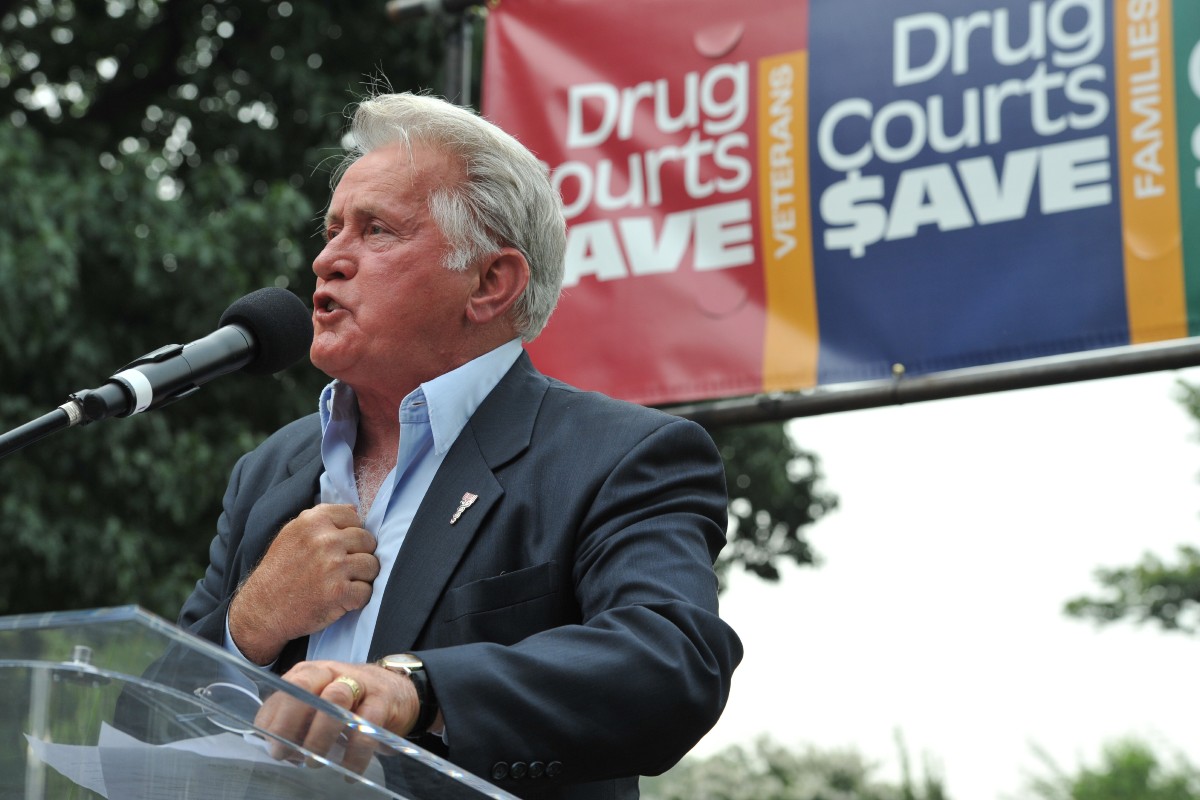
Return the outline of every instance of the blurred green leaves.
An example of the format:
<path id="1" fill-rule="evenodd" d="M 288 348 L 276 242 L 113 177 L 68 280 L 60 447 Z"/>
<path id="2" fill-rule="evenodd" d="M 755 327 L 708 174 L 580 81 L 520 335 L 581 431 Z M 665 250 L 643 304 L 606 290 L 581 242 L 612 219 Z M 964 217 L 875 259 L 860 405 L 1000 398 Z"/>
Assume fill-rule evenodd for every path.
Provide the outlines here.
<path id="1" fill-rule="evenodd" d="M 328 174 L 321 163 L 339 150 L 343 108 L 361 94 L 366 77 L 385 71 L 400 88 L 419 88 L 431 79 L 439 45 L 429 25 L 401 30 L 387 23 L 381 2 L 252 2 L 127 0 L 81 3 L 36 1 L 0 4 L 0 286 L 4 286 L 6 311 L 0 315 L 0 430 L 8 430 L 54 409 L 73 391 L 96 386 L 131 359 L 170 342 L 184 343 L 210 332 L 232 300 L 265 285 L 286 287 L 308 300 L 316 225 L 328 194 Z M 0 461 L 0 614 L 136 602 L 171 618 L 204 567 L 227 476 L 236 458 L 284 422 L 312 410 L 323 377 L 305 364 L 266 379 L 231 375 L 178 405 L 152 414 L 64 431 Z"/>
<path id="2" fill-rule="evenodd" d="M 730 505 L 730 544 L 722 553 L 717 564 L 718 576 L 726 580 L 731 566 L 737 564 L 764 580 L 776 581 L 780 578 L 779 561 L 790 561 L 797 565 L 813 565 L 817 559 L 806 537 L 808 527 L 837 507 L 837 498 L 826 489 L 818 456 L 797 446 L 782 423 L 759 424 L 716 428 L 710 431 L 725 461 Z"/>
<path id="3" fill-rule="evenodd" d="M 1164 630 L 1200 635 L 1200 548 L 1182 543 L 1177 549 L 1174 563 L 1152 553 L 1145 553 L 1140 562 L 1130 566 L 1112 568 L 1102 567 L 1096 570 L 1095 577 L 1101 588 L 1100 595 L 1075 597 L 1064 606 L 1067 614 L 1104 624 L 1126 619 L 1139 623 L 1157 624 Z M 1200 387 L 1179 382 L 1179 400 L 1193 417 L 1200 423 Z"/>
<path id="4" fill-rule="evenodd" d="M 1030 787 L 1035 797 L 1045 800 L 1200 800 L 1200 771 L 1180 755 L 1167 759 L 1145 741 L 1135 738 L 1127 738 L 1110 743 L 1104 748 L 1099 765 L 1082 765 L 1076 774 L 1065 773 L 1043 753 L 1038 754 L 1047 767 L 1048 774 L 1032 779 Z"/>

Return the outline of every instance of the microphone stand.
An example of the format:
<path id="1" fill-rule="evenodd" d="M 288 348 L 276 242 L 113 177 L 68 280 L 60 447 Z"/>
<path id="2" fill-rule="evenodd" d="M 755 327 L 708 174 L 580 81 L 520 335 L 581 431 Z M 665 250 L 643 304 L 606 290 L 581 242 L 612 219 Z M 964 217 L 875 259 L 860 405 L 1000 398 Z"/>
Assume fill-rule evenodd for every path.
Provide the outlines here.
<path id="1" fill-rule="evenodd" d="M 95 389 L 72 393 L 69 400 L 53 411 L 8 432 L 0 435 L 0 459 L 57 431 L 102 420 L 112 416 L 127 416 L 138 411 L 131 406 L 132 393 L 118 382 L 127 371 L 136 367 L 161 362 L 182 352 L 183 345 L 170 344 L 136 359 L 106 383 Z M 199 385 L 186 384 L 171 395 L 154 403 L 152 407 L 160 407 L 198 391 Z"/>
<path id="2" fill-rule="evenodd" d="M 222 316 L 217 330 L 186 345 L 169 344 L 136 359 L 95 389 L 77 391 L 59 408 L 0 436 L 0 459 L 59 430 L 112 417 L 125 417 L 171 404 L 200 390 L 201 385 L 218 376 L 247 367 L 252 372 L 276 372 L 296 361 L 312 341 L 311 316 L 298 298 L 284 290 L 270 287 L 254 291 L 230 305 Z"/>
<path id="3" fill-rule="evenodd" d="M 57 431 L 85 422 L 82 409 L 82 402 L 72 399 L 51 412 L 6 433 L 0 435 L 0 459 Z"/>

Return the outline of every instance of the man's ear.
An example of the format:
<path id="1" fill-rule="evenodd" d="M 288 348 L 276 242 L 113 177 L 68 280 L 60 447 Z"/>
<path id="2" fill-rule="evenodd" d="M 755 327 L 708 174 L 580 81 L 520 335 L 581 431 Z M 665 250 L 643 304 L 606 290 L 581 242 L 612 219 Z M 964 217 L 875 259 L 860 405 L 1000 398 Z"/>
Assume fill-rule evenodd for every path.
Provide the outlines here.
<path id="1" fill-rule="evenodd" d="M 478 268 L 478 283 L 468 298 L 467 315 L 472 322 L 482 325 L 504 317 L 524 291 L 530 280 L 530 268 L 524 255 L 518 249 L 506 247 L 486 259 Z"/>

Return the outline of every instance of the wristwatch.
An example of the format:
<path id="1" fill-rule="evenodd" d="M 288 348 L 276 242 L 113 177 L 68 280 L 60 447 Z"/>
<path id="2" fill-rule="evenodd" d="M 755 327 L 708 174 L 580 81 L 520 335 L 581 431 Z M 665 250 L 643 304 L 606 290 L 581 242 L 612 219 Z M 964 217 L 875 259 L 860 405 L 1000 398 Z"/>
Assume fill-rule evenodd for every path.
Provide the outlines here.
<path id="1" fill-rule="evenodd" d="M 376 662 L 378 666 L 409 677 L 417 694 L 419 709 L 416 721 L 412 729 L 406 734 L 407 738 L 416 738 L 426 733 L 436 718 L 438 710 L 438 705 L 422 660 L 413 654 L 404 653 L 384 656 Z"/>

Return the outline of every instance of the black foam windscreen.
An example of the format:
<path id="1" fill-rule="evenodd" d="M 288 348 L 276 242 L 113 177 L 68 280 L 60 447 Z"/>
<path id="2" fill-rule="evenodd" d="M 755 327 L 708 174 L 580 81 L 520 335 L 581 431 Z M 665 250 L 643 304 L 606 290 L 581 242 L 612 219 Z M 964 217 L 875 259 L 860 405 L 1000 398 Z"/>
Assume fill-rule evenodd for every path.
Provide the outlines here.
<path id="1" fill-rule="evenodd" d="M 247 294 L 230 305 L 221 316 L 219 326 L 238 324 L 250 332 L 256 342 L 256 356 L 242 369 L 251 374 L 265 374 L 277 372 L 291 365 L 307 354 L 313 339 L 312 315 L 299 298 L 287 290 L 275 287 L 267 287 Z"/>

